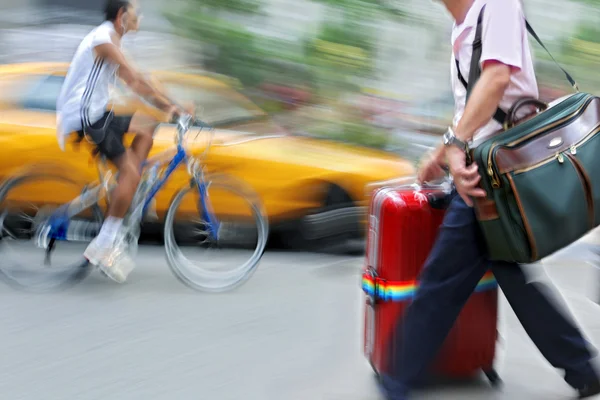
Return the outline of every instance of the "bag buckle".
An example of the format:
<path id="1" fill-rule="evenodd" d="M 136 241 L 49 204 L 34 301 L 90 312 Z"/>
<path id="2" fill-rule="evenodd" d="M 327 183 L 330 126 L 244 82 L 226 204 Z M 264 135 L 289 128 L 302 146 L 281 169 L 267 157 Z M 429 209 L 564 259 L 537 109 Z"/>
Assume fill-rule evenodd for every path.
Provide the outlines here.
<path id="1" fill-rule="evenodd" d="M 373 307 L 382 301 L 385 301 L 385 294 L 386 280 L 378 277 L 377 271 L 373 267 L 369 266 L 365 270 L 363 274 L 363 291 L 365 292 L 367 305 Z"/>

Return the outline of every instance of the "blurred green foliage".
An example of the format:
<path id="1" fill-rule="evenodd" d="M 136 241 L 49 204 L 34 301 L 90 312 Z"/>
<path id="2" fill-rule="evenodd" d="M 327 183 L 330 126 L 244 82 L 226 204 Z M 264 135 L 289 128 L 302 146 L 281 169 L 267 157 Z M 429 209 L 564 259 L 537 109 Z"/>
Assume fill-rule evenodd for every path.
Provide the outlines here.
<path id="1" fill-rule="evenodd" d="M 377 34 L 380 21 L 389 18 L 398 21 L 405 21 L 409 15 L 406 11 L 398 7 L 391 6 L 384 0 L 312 0 L 327 6 L 326 17 L 321 23 L 317 35 L 306 42 L 305 53 L 307 57 L 307 62 L 313 67 L 321 92 L 331 97 L 336 97 L 345 92 L 355 92 L 359 90 L 359 78 L 368 78 L 375 72 L 373 62 L 375 58 Z"/>
<path id="2" fill-rule="evenodd" d="M 170 9 L 165 14 L 180 35 L 197 42 L 198 60 L 208 70 L 236 78 L 244 85 L 247 93 L 256 93 L 261 84 L 267 83 L 290 87 L 310 88 L 314 99 L 333 108 L 340 107 L 345 94 L 359 92 L 361 79 L 371 77 L 375 71 L 374 64 L 378 31 L 382 18 L 405 22 L 409 14 L 401 8 L 389 5 L 386 0 L 310 0 L 328 7 L 325 16 L 314 33 L 307 34 L 303 41 L 293 42 L 253 33 L 244 27 L 244 21 L 264 15 L 264 0 L 187 0 L 182 9 Z M 374 128 L 359 119 L 353 118 L 351 122 L 330 123 L 319 133 L 327 137 L 379 148 L 387 144 L 387 133 Z M 284 108 L 274 100 L 265 98 L 256 101 L 269 113 L 278 113 Z"/>
<path id="3" fill-rule="evenodd" d="M 324 86 L 331 88 L 330 83 L 343 86 L 344 90 L 351 90 L 354 86 L 346 86 L 348 78 L 364 75 L 372 71 L 371 59 L 374 54 L 376 33 L 368 24 L 374 25 L 377 19 L 386 17 L 398 19 L 407 18 L 407 13 L 403 10 L 390 6 L 383 0 L 312 0 L 328 7 L 327 17 L 321 24 L 315 37 L 307 37 L 301 44 L 255 34 L 246 29 L 243 22 L 233 22 L 263 15 L 263 0 L 187 0 L 183 8 L 166 11 L 166 15 L 180 35 L 196 41 L 202 61 L 207 69 L 239 79 L 244 85 L 253 87 L 275 75 L 280 79 L 285 76 L 294 84 L 300 83 L 293 79 L 304 66 L 310 67 L 311 71 L 301 74 L 302 84 L 318 78 Z M 281 73 L 283 63 L 287 63 L 290 71 Z"/>
<path id="4" fill-rule="evenodd" d="M 583 6 L 579 20 L 574 30 L 564 32 L 563 36 L 554 43 L 550 42 L 546 44 L 556 59 L 575 79 L 581 89 L 587 92 L 600 92 L 600 81 L 597 77 L 597 66 L 600 61 L 600 27 L 597 22 L 600 0 L 570 0 L 574 3 L 579 3 Z M 572 90 L 561 71 L 554 64 L 546 52 L 539 45 L 533 44 L 537 61 L 536 70 L 540 83 L 547 87 L 556 88 L 568 93 Z M 551 29 L 558 29 L 554 25 Z"/>
<path id="5" fill-rule="evenodd" d="M 596 7 L 600 6 L 600 0 L 573 0 L 573 1 L 585 4 L 591 6 Z"/>
<path id="6" fill-rule="evenodd" d="M 358 144 L 367 147 L 379 149 L 386 149 L 391 143 L 390 133 L 385 130 L 374 127 L 360 120 L 354 120 L 350 121 L 344 120 L 333 122 L 328 124 L 322 125 L 310 131 L 310 133 L 322 138 L 349 143 Z"/>
<path id="7" fill-rule="evenodd" d="M 382 16 L 389 16 L 403 20 L 409 16 L 408 12 L 402 7 L 399 1 L 396 5 L 391 5 L 389 1 L 383 0 L 311 0 L 316 2 L 321 3 L 335 9 L 342 11 L 346 16 L 351 18 L 370 19 Z"/>
<path id="8" fill-rule="evenodd" d="M 356 82 L 356 78 L 368 76 L 373 71 L 372 59 L 375 49 L 373 43 L 373 33 L 366 29 L 362 29 L 356 22 L 348 20 L 338 22 L 332 22 L 322 25 L 315 38 L 306 42 L 305 52 L 306 62 L 311 68 L 316 80 L 316 85 L 322 95 L 329 97 L 335 97 L 345 92 L 354 92 L 360 89 Z"/>
<path id="9" fill-rule="evenodd" d="M 590 92 L 596 92 L 600 90 L 600 81 L 596 75 L 597 66 L 600 61 L 600 28 L 596 21 L 585 18 L 579 22 L 573 32 L 569 32 L 555 43 L 545 43 L 559 63 L 570 72 L 582 90 Z M 548 87 L 560 87 L 570 90 L 570 86 L 544 49 L 536 44 L 535 51 L 538 61 L 536 65 L 536 72 L 542 82 Z M 596 3 L 600 6 L 600 0 L 575 0 L 589 4 Z"/>
<path id="10" fill-rule="evenodd" d="M 261 11 L 261 2 L 257 0 L 188 0 L 183 9 L 166 11 L 166 16 L 173 24 L 177 33 L 199 43 L 198 51 L 206 68 L 212 71 L 231 76 L 238 79 L 245 85 L 252 85 L 261 80 L 261 68 L 247 68 L 254 65 L 259 66 L 261 62 L 261 49 L 257 42 L 257 37 L 242 26 L 223 17 L 224 13 L 230 15 L 244 16 L 258 15 Z"/>

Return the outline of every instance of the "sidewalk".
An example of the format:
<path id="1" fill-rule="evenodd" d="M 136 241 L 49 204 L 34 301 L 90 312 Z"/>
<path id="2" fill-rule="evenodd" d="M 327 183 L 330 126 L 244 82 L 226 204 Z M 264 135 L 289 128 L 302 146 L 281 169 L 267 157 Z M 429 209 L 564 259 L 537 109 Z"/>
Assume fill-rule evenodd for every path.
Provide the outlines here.
<path id="1" fill-rule="evenodd" d="M 574 393 L 562 379 L 562 372 L 558 372 L 551 367 L 535 347 L 525 332 L 503 295 L 501 295 L 499 330 L 504 339 L 504 343 L 498 347 L 498 370 L 505 383 L 504 389 L 500 393 L 490 390 L 483 379 L 483 387 L 463 388 L 436 391 L 422 394 L 422 399 L 483 399 L 488 398 L 514 400 L 542 399 L 546 400 L 574 398 Z M 550 281 L 558 291 L 553 293 L 557 303 L 569 308 L 591 342 L 600 348 L 600 306 L 593 301 L 600 296 L 600 270 L 594 264 L 600 265 L 600 255 L 596 256 L 591 251 L 595 245 L 600 247 L 600 235 L 594 232 L 571 246 L 553 255 L 542 261 L 543 269 L 538 265 L 527 266 L 532 279 L 545 282 Z"/>
<path id="2" fill-rule="evenodd" d="M 440 400 L 473 400 L 477 399 L 516 400 L 551 400 L 574 399 L 575 392 L 562 380 L 562 372 L 554 370 L 540 354 L 526 334 L 503 296 L 501 294 L 499 330 L 504 342 L 498 345 L 497 369 L 504 382 L 504 388 L 500 391 L 496 391 L 489 386 L 485 378 L 472 383 L 434 388 L 414 395 L 413 400 L 435 399 Z M 596 244 L 600 245 L 600 235 L 591 235 L 543 261 L 543 268 L 537 265 L 527 267 L 533 279 L 544 281 L 550 280 L 560 293 L 555 293 L 556 300 L 570 309 L 592 343 L 600 348 L 600 306 L 591 301 L 600 295 L 600 270 L 590 265 L 596 260 L 590 250 Z M 320 393 L 319 400 L 383 400 L 377 391 L 371 370 L 360 351 L 349 351 L 344 360 L 340 360 L 339 364 L 345 367 L 328 377 L 322 388 L 314 388 L 311 393 Z M 358 316 L 354 348 L 362 350 L 362 307 Z M 356 299 L 357 308 L 362 300 Z M 600 265 L 600 256 L 596 257 Z"/>

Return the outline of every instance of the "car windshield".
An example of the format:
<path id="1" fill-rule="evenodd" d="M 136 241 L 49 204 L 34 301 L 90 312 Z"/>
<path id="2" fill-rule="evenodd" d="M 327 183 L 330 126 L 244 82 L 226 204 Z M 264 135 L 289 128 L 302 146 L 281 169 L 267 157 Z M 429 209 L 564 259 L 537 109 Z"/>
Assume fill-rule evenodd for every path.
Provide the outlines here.
<path id="1" fill-rule="evenodd" d="M 56 103 L 65 79 L 63 76 L 58 76 L 50 75 L 40 81 L 28 92 L 26 94 L 23 100 L 23 107 L 26 109 L 34 109 L 50 111 L 56 111 Z"/>
<path id="2" fill-rule="evenodd" d="M 19 105 L 26 109 L 32 109 L 55 110 L 56 98 L 60 90 L 62 80 L 58 82 L 43 75 L 8 75 L 0 78 L 0 103 L 4 103 L 8 105 Z"/>
<path id="3" fill-rule="evenodd" d="M 163 82 L 166 93 L 176 101 L 184 104 L 193 102 L 201 107 L 199 117 L 204 121 L 213 125 L 217 125 L 226 121 L 245 120 L 250 120 L 259 118 L 263 115 L 259 110 L 254 108 L 249 104 L 244 104 L 242 100 L 236 99 L 211 90 L 195 86 L 186 85 L 181 83 Z"/>
<path id="4" fill-rule="evenodd" d="M 260 118 L 263 114 L 260 109 L 254 107 L 249 101 L 245 103 L 243 98 L 236 98 L 236 96 L 228 96 L 222 92 L 196 86 L 173 82 L 162 82 L 163 86 L 168 95 L 175 100 L 184 104 L 194 102 L 202 107 L 200 118 L 210 124 L 215 125 L 229 121 L 246 121 Z M 48 76 L 32 75 L 21 80 L 7 79 L 2 87 L 9 90 L 4 90 L 3 101 L 13 101 L 19 98 L 23 108 L 50 111 L 56 111 L 56 102 L 64 82 L 64 76 L 52 75 Z M 111 92 L 112 101 L 117 103 L 126 101 L 128 91 L 119 81 L 117 85 Z"/>

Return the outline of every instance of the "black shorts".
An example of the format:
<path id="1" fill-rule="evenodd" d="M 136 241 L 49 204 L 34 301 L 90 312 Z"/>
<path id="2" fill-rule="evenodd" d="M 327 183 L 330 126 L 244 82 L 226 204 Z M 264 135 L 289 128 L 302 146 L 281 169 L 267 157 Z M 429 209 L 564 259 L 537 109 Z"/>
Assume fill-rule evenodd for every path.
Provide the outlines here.
<path id="1" fill-rule="evenodd" d="M 101 119 L 90 126 L 83 124 L 85 132 L 88 138 L 92 140 L 96 145 L 98 152 L 103 155 L 108 159 L 112 161 L 124 154 L 126 150 L 123 141 L 124 134 L 128 132 L 132 118 L 132 116 L 116 116 L 112 113 L 106 112 Z M 84 137 L 84 130 L 78 132 L 80 137 Z"/>

